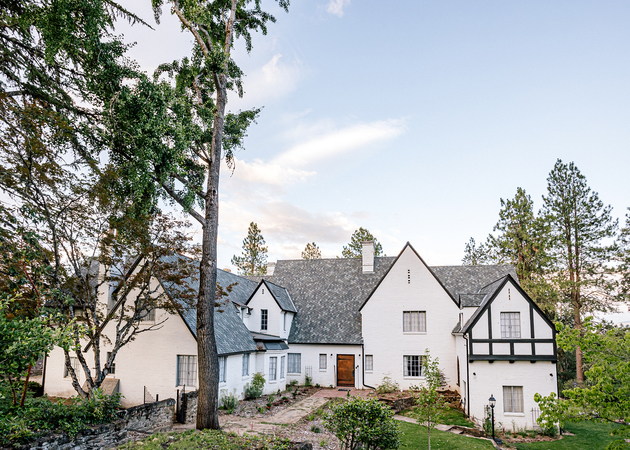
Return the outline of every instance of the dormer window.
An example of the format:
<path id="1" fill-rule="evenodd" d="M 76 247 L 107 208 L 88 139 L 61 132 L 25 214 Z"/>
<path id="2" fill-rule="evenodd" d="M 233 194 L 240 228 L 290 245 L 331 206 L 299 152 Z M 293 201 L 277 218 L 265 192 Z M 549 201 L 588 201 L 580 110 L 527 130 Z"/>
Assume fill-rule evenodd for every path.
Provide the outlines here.
<path id="1" fill-rule="evenodd" d="M 520 312 L 501 312 L 501 338 L 521 338 Z"/>
<path id="2" fill-rule="evenodd" d="M 266 309 L 262 309 L 261 312 L 261 331 L 266 331 L 268 328 L 268 310 Z"/>

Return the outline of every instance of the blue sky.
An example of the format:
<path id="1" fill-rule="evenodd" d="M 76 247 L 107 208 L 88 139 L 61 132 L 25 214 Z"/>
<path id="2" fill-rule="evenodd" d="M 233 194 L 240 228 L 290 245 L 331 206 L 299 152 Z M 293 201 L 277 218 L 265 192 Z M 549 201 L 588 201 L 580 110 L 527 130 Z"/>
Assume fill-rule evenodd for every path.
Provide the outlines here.
<path id="1" fill-rule="evenodd" d="M 219 267 L 230 267 L 231 255 L 238 254 L 250 221 L 258 222 L 269 247 L 269 260 L 297 258 L 307 242 L 316 241 L 326 258 L 339 255 L 355 229 L 366 226 L 380 240 L 387 255 L 396 255 L 409 240 L 429 264 L 460 264 L 465 242 L 472 236 L 482 242 L 496 222 L 501 198 L 512 198 L 518 186 L 525 188 L 540 208 L 547 176 L 557 158 L 575 162 L 605 203 L 613 205 L 615 216 L 622 218 L 630 204 L 630 81 L 630 3 L 607 1 L 426 1 L 294 0 L 287 15 L 271 1 L 262 1 L 279 19 L 266 36 L 256 36 L 251 54 L 239 43 L 234 57 L 246 74 L 244 99 L 230 96 L 229 109 L 264 107 L 257 123 L 250 129 L 245 150 L 238 153 L 234 175 L 224 169 L 221 181 Z M 152 30 L 121 23 L 118 31 L 137 44 L 130 53 L 149 73 L 160 63 L 189 55 L 191 38 L 166 11 L 161 24 Z M 152 21 L 150 2 L 123 1 L 129 9 Z"/>

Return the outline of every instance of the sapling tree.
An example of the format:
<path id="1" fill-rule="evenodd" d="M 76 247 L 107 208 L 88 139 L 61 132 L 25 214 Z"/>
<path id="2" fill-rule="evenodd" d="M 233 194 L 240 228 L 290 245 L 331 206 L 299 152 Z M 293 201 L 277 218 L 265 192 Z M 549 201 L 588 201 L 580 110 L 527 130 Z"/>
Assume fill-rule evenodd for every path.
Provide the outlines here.
<path id="1" fill-rule="evenodd" d="M 425 377 L 425 382 L 415 393 L 418 417 L 418 423 L 427 426 L 428 434 L 428 448 L 431 449 L 431 430 L 436 426 L 442 415 L 448 408 L 442 394 L 437 391 L 443 385 L 443 378 L 439 366 L 439 359 L 431 357 L 428 348 L 422 357 L 421 375 Z"/>
<path id="2" fill-rule="evenodd" d="M 485 244 L 477 244 L 474 238 L 471 237 L 465 246 L 464 255 L 462 259 L 462 265 L 477 265 L 486 264 L 490 258 L 487 250 Z"/>
<path id="3" fill-rule="evenodd" d="M 233 256 L 231 263 L 238 267 L 240 275 L 265 275 L 267 272 L 267 256 L 268 248 L 265 244 L 265 240 L 257 224 L 252 221 L 249 226 L 247 236 L 243 241 L 242 250 L 242 256 Z"/>

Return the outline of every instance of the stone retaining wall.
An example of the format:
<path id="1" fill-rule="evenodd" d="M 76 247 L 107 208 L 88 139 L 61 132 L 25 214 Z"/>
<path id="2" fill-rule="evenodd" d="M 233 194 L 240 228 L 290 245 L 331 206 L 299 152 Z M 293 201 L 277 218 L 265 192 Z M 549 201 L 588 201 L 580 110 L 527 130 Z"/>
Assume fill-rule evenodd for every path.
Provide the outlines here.
<path id="1" fill-rule="evenodd" d="M 21 450 L 95 450 L 106 449 L 121 445 L 137 436 L 137 432 L 144 434 L 167 430 L 172 426 L 175 413 L 175 400 L 167 399 L 159 402 L 136 406 L 119 412 L 120 420 L 115 422 L 98 426 L 82 431 L 72 438 L 67 435 L 50 435 L 28 443 L 17 448 Z"/>

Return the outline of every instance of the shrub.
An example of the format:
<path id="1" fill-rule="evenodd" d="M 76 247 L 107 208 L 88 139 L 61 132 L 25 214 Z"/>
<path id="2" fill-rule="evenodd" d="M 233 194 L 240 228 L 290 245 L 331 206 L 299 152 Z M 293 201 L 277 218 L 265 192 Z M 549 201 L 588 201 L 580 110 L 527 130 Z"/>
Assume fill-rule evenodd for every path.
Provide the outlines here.
<path id="1" fill-rule="evenodd" d="M 398 448 L 400 444 L 399 432 L 399 426 L 393 418 L 394 414 L 392 410 L 374 398 L 366 399 L 359 397 L 354 397 L 346 401 L 333 404 L 329 412 L 324 417 L 324 426 L 338 438 L 344 450 L 369 449 L 385 448 L 392 449 Z"/>
<path id="2" fill-rule="evenodd" d="M 305 375 L 305 386 L 312 386 L 312 377 L 308 376 L 310 375 Z"/>
<path id="3" fill-rule="evenodd" d="M 321 429 L 316 425 L 312 425 L 311 427 L 311 431 L 315 433 L 321 433 Z"/>
<path id="4" fill-rule="evenodd" d="M 24 407 L 13 407 L 5 400 L 0 407 L 0 446 L 22 443 L 54 431 L 66 433 L 72 437 L 90 425 L 111 422 L 117 418 L 116 414 L 120 400 L 120 394 L 106 395 L 98 388 L 90 399 L 83 399 L 75 398 L 70 405 L 53 402 L 46 397 L 28 398 L 25 403 Z"/>
<path id="5" fill-rule="evenodd" d="M 239 403 L 238 399 L 234 393 L 228 394 L 227 389 L 221 389 L 221 395 L 220 399 L 221 407 L 227 411 L 230 414 L 235 410 Z M 236 391 L 236 389 L 233 390 Z"/>
<path id="6" fill-rule="evenodd" d="M 298 380 L 294 379 L 292 380 L 287 384 L 290 386 L 294 386 L 298 384 Z"/>
<path id="7" fill-rule="evenodd" d="M 389 376 L 385 376 L 383 379 L 381 384 L 377 386 L 376 390 L 378 394 L 383 394 L 395 392 L 400 390 L 398 383 Z"/>
<path id="8" fill-rule="evenodd" d="M 264 376 L 260 373 L 255 373 L 251 383 L 247 383 L 244 387 L 244 396 L 246 400 L 260 398 L 262 395 L 265 382 Z"/>

